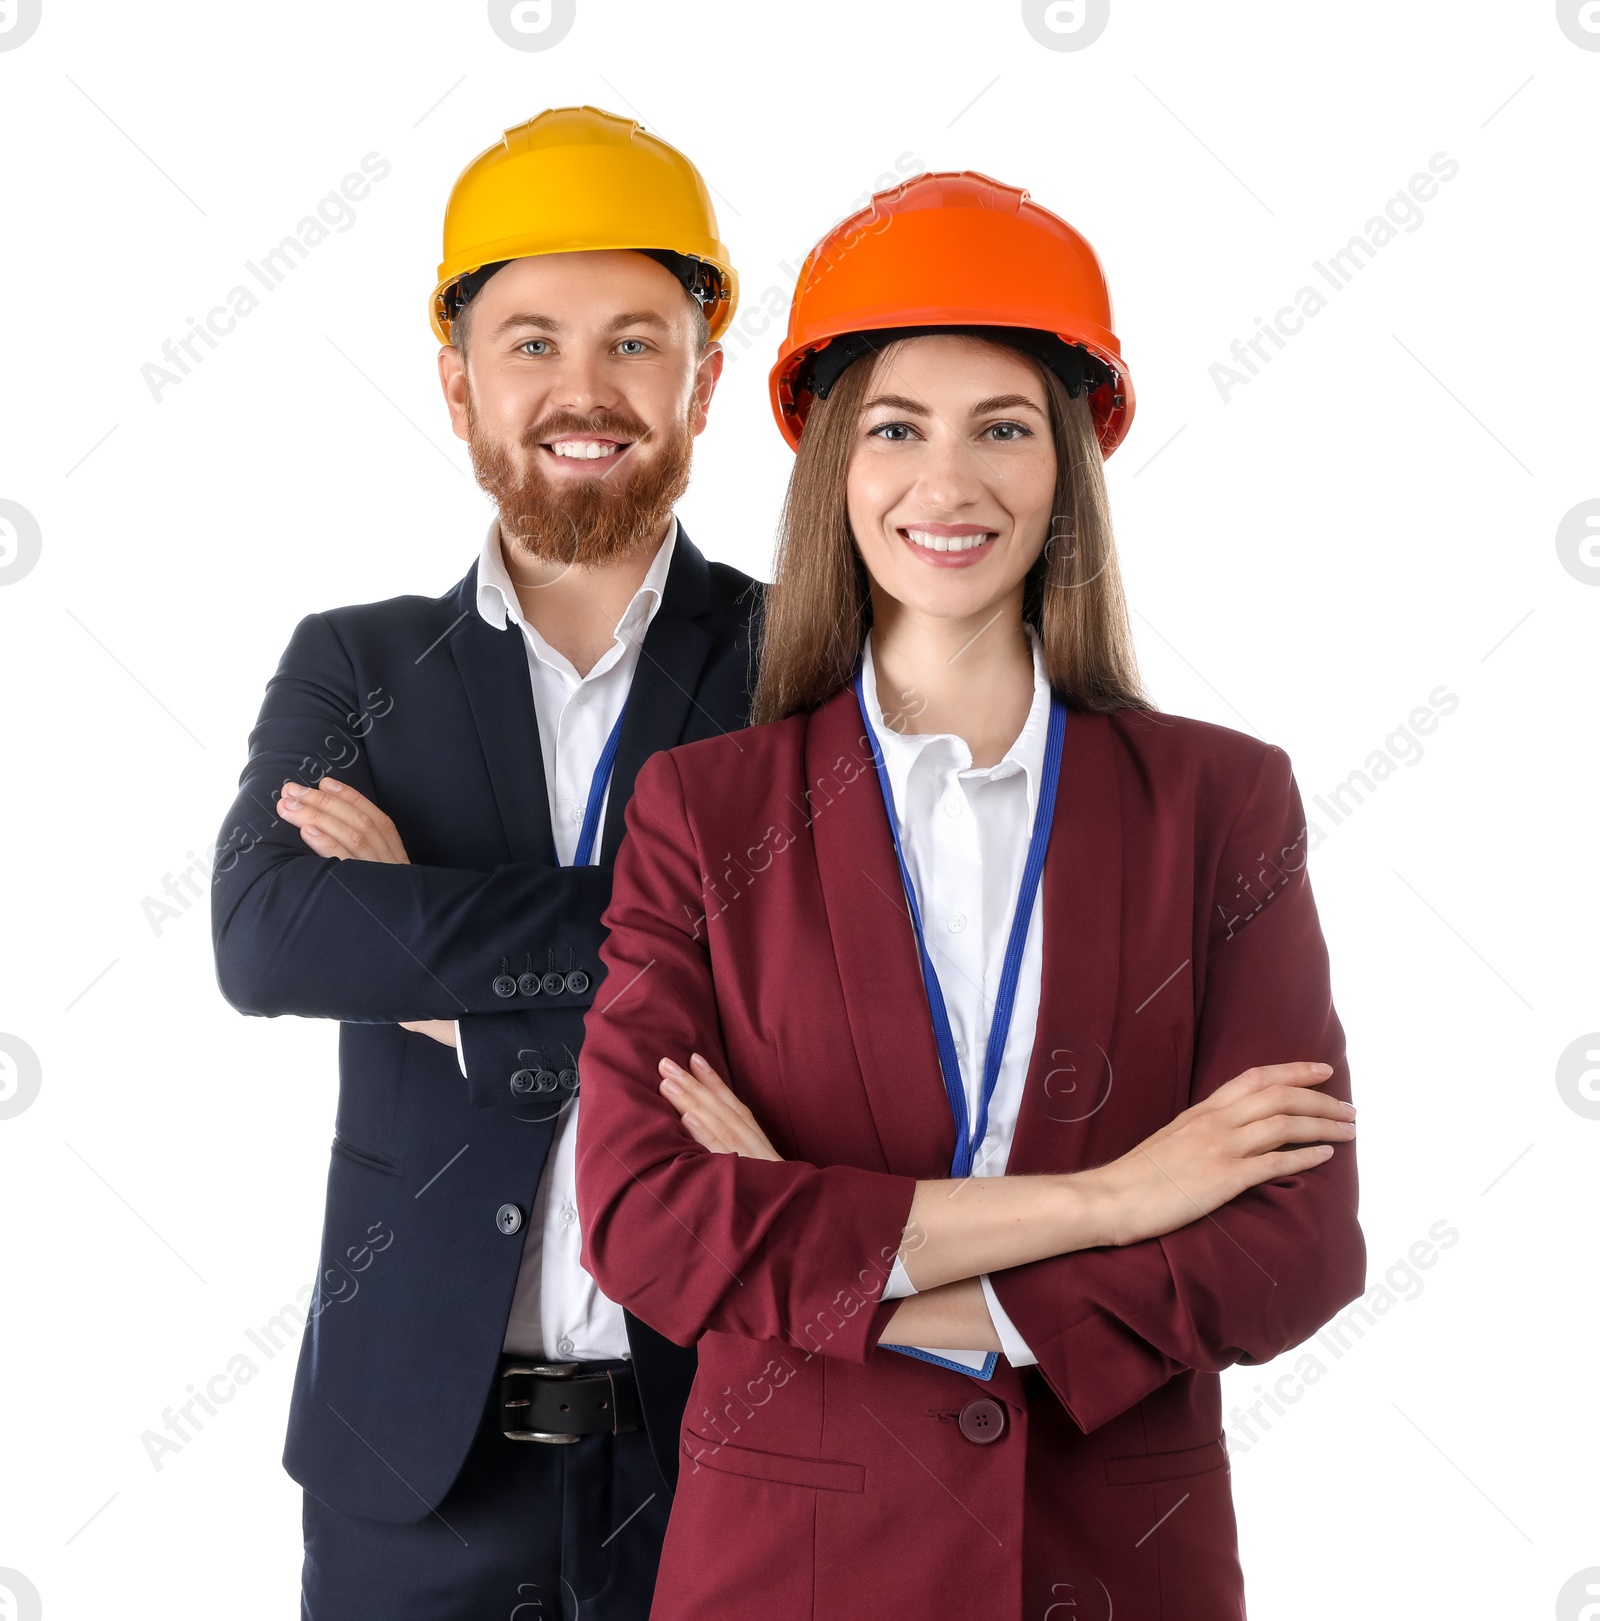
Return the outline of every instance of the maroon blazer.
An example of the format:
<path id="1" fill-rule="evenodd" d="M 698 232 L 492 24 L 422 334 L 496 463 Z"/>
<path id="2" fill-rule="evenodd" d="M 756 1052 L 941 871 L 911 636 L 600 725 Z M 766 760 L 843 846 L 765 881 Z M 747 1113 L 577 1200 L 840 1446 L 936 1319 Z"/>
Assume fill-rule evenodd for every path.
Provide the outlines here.
<path id="1" fill-rule="evenodd" d="M 1267 1360 L 1306 1339 L 1364 1289 L 1353 1144 L 1311 1171 L 1262 1185 L 1165 1238 L 1065 1255 L 994 1275 L 994 1287 L 1040 1366 L 1018 1372 L 1002 1359 L 988 1383 L 877 1346 L 894 1303 L 880 1301 L 918 1179 L 948 1177 L 955 1137 L 888 825 L 853 691 L 846 688 L 809 714 L 657 753 L 639 772 L 605 921 L 605 980 L 586 1019 L 577 1164 L 585 1263 L 606 1293 L 678 1343 L 699 1342 L 699 1369 L 684 1421 L 682 1468 L 657 1587 L 653 1621 L 776 1621 L 952 1615 L 1085 1621 L 1221 1621 L 1244 1614 L 1217 1370 Z M 1072 711 L 1045 872 L 1042 1005 L 1008 1172 L 1068 1172 L 1109 1162 L 1252 1064 L 1308 1059 L 1335 1067 L 1325 1091 L 1349 1099 L 1345 1046 L 1306 866 L 1306 820 L 1286 754 L 1236 731 L 1176 716 L 1126 709 L 1107 716 Z M 712 1154 L 692 1143 L 658 1090 L 657 1060 L 700 1051 L 753 1109 L 785 1162 Z"/>

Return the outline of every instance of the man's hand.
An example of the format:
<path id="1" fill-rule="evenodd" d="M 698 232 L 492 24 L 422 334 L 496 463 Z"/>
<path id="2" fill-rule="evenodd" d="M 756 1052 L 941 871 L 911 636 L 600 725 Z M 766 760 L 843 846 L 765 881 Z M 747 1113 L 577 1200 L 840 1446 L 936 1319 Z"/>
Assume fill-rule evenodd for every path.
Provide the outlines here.
<path id="1" fill-rule="evenodd" d="M 299 830 L 303 841 L 319 856 L 373 861 L 391 864 L 411 864 L 392 820 L 360 792 L 326 775 L 313 789 L 291 781 L 285 783 L 277 805 L 277 814 Z M 454 1021 L 447 1020 L 402 1021 L 402 1028 L 425 1035 L 453 1049 L 456 1045 Z"/>
<path id="2" fill-rule="evenodd" d="M 660 1061 L 661 1090 L 680 1115 L 683 1126 L 700 1145 L 713 1151 L 775 1161 L 782 1161 L 748 1107 L 732 1092 L 701 1055 L 693 1054 L 687 1071 L 665 1057 Z"/>
<path id="3" fill-rule="evenodd" d="M 319 856 L 374 861 L 392 864 L 411 864 L 392 820 L 361 793 L 327 775 L 314 788 L 286 781 L 277 805 L 277 814 L 299 830 L 303 841 Z"/>
<path id="4" fill-rule="evenodd" d="M 424 1020 L 420 1021 L 402 1021 L 401 1027 L 410 1031 L 428 1036 L 437 1041 L 452 1048 L 456 1047 L 455 1022 L 450 1020 Z"/>

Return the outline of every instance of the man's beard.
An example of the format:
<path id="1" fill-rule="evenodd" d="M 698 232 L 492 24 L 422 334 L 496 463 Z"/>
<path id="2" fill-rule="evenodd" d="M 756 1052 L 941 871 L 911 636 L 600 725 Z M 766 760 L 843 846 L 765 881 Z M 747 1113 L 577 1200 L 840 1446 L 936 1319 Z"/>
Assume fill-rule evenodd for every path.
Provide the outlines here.
<path id="1" fill-rule="evenodd" d="M 469 391 L 467 399 L 469 450 L 477 481 L 499 505 L 501 537 L 529 558 L 571 565 L 596 566 L 636 554 L 658 540 L 689 481 L 694 436 L 688 412 L 673 428 L 654 431 L 622 412 L 600 411 L 586 416 L 554 411 L 523 434 L 525 465 L 520 475 L 505 447 L 484 434 Z M 627 441 L 631 448 L 608 460 L 605 470 L 580 480 L 548 479 L 540 465 L 542 443 L 558 435 L 585 433 Z M 642 459 L 643 445 L 656 441 L 654 457 Z"/>

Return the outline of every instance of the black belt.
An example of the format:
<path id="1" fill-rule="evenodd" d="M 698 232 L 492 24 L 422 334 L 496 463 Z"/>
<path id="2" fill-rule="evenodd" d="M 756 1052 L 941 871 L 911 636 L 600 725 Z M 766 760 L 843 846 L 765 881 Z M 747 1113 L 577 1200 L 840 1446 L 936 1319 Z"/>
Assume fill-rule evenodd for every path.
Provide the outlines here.
<path id="1" fill-rule="evenodd" d="M 641 1429 L 637 1387 L 630 1362 L 539 1362 L 513 1356 L 503 1356 L 498 1371 L 501 1429 L 508 1439 L 570 1445 L 588 1435 L 625 1433 Z"/>

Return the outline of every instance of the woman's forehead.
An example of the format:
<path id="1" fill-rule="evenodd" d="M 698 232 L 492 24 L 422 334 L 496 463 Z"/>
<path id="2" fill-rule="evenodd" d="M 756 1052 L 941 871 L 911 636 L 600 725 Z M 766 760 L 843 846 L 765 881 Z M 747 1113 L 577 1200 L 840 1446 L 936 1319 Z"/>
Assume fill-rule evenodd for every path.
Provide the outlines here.
<path id="1" fill-rule="evenodd" d="M 974 399 L 1000 393 L 1025 395 L 1043 408 L 1046 404 L 1045 388 L 1034 360 L 1005 344 L 968 334 L 927 334 L 894 341 L 877 356 L 866 399 L 885 394 L 905 395 L 909 393 L 970 394 Z"/>

